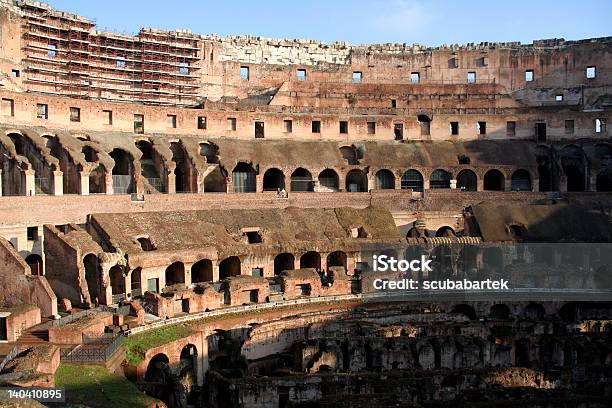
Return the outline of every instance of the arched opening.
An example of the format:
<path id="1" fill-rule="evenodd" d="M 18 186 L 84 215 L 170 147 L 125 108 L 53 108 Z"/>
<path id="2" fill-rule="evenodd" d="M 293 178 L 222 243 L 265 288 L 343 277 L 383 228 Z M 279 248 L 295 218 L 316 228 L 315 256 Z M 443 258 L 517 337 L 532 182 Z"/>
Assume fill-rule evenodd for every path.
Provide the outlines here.
<path id="1" fill-rule="evenodd" d="M 551 162 L 550 151 L 547 146 L 538 146 L 536 149 L 536 157 L 538 177 L 538 189 L 540 192 L 553 191 L 553 180 L 551 168 Z"/>
<path id="2" fill-rule="evenodd" d="M 131 292 L 132 296 L 138 296 L 142 294 L 141 292 L 142 272 L 142 268 L 138 267 L 131 272 L 130 282 L 131 284 Z"/>
<path id="3" fill-rule="evenodd" d="M 88 254 L 83 258 L 83 262 L 85 270 L 85 274 L 88 290 L 90 301 L 92 304 L 97 305 L 101 301 L 100 297 L 101 287 L 101 280 L 98 257 L 94 254 Z"/>
<path id="4" fill-rule="evenodd" d="M 102 194 L 106 193 L 106 171 L 102 165 L 98 165 L 97 167 L 90 172 L 89 179 L 89 194 Z"/>
<path id="5" fill-rule="evenodd" d="M 231 256 L 223 260 L 219 265 L 219 277 L 221 281 L 229 277 L 233 276 L 237 276 L 241 275 L 241 262 L 239 258 L 235 256 Z"/>
<path id="6" fill-rule="evenodd" d="M 510 316 L 510 310 L 507 305 L 501 304 L 496 304 L 491 307 L 489 312 L 489 316 L 494 319 L 508 319 Z"/>
<path id="7" fill-rule="evenodd" d="M 142 153 L 140 161 L 141 165 L 141 175 L 149 186 L 145 185 L 145 191 L 149 193 L 154 189 L 159 192 L 163 192 L 165 191 L 160 174 L 156 165 L 152 143 L 147 140 L 140 140 L 136 142 L 136 146 Z"/>
<path id="8" fill-rule="evenodd" d="M 327 268 L 334 267 L 343 267 L 346 272 L 347 269 L 347 255 L 345 252 L 341 251 L 334 251 L 327 256 Z"/>
<path id="9" fill-rule="evenodd" d="M 410 189 L 417 192 L 423 192 L 424 186 L 423 177 L 419 171 L 411 169 L 404 172 L 401 178 L 401 189 Z"/>
<path id="10" fill-rule="evenodd" d="M 458 314 L 462 314 L 467 317 L 471 320 L 475 320 L 477 319 L 477 315 L 475 310 L 472 306 L 465 304 L 461 304 L 454 306 L 450 313 Z"/>
<path id="11" fill-rule="evenodd" d="M 234 192 L 241 193 L 247 193 L 256 191 L 256 173 L 252 165 L 244 162 L 241 162 L 237 164 L 232 173 L 232 178 L 233 188 Z"/>
<path id="12" fill-rule="evenodd" d="M 318 187 L 318 191 L 323 192 L 337 192 L 339 189 L 339 179 L 338 175 L 334 170 L 330 169 L 325 169 L 319 174 L 318 179 L 319 183 Z"/>
<path id="13" fill-rule="evenodd" d="M 477 191 L 477 176 L 473 171 L 468 169 L 464 169 L 458 173 L 457 178 L 457 188 L 463 191 Z"/>
<path id="14" fill-rule="evenodd" d="M 357 165 L 359 162 L 359 156 L 357 150 L 354 146 L 343 146 L 339 149 L 342 157 L 346 160 L 348 165 Z"/>
<path id="15" fill-rule="evenodd" d="M 93 162 L 97 162 L 98 160 L 98 154 L 91 146 L 87 145 L 84 145 L 81 150 L 84 156 L 86 162 L 92 163 Z"/>
<path id="16" fill-rule="evenodd" d="M 303 254 L 300 258 L 300 268 L 314 268 L 320 271 L 321 267 L 321 258 L 319 253 L 315 251 L 310 251 Z"/>
<path id="17" fill-rule="evenodd" d="M 417 118 L 420 125 L 420 132 L 422 136 L 430 135 L 430 131 L 431 131 L 430 127 L 431 119 L 426 115 L 422 114 L 417 116 Z"/>
<path id="18" fill-rule="evenodd" d="M 183 262 L 174 262 L 166 268 L 165 272 L 166 286 L 169 286 L 179 284 L 185 284 L 185 267 Z"/>
<path id="19" fill-rule="evenodd" d="M 144 160 L 152 160 L 153 158 L 153 150 L 151 142 L 150 142 L 146 140 L 140 140 L 135 143 L 137 148 L 141 151 L 142 155 L 141 157 L 141 161 Z"/>
<path id="20" fill-rule="evenodd" d="M 511 191 L 531 191 L 532 189 L 531 178 L 530 174 L 527 170 L 523 169 L 518 169 L 512 174 L 511 179 Z"/>
<path id="21" fill-rule="evenodd" d="M 166 384 L 166 372 L 168 371 L 169 359 L 164 353 L 157 354 L 150 360 L 145 373 L 144 379 L 146 382 L 150 382 L 158 384 Z"/>
<path id="22" fill-rule="evenodd" d="M 295 258 L 293 254 L 289 253 L 281 253 L 276 256 L 274 260 L 274 276 L 280 276 L 281 272 L 285 270 L 291 270 L 295 269 Z"/>
<path id="23" fill-rule="evenodd" d="M 505 184 L 503 175 L 498 169 L 493 169 L 484 174 L 484 190 L 495 191 L 504 191 Z"/>
<path id="24" fill-rule="evenodd" d="M 188 400 L 189 400 L 193 397 L 191 393 L 194 387 L 197 383 L 197 364 L 198 352 L 196 346 L 192 344 L 188 344 L 183 347 L 180 356 L 179 382 L 185 386 Z"/>
<path id="25" fill-rule="evenodd" d="M 345 187 L 347 192 L 365 192 L 368 190 L 367 185 L 367 177 L 365 173 L 361 170 L 357 169 L 352 169 L 346 176 L 346 183 Z"/>
<path id="26" fill-rule="evenodd" d="M 441 226 L 436 232 L 435 236 L 438 237 L 455 237 L 456 235 L 454 229 L 449 226 Z"/>
<path id="27" fill-rule="evenodd" d="M 284 173 L 280 170 L 276 168 L 272 168 L 267 170 L 264 174 L 263 181 L 263 191 L 276 191 L 279 189 L 285 189 L 285 178 Z"/>
<path id="28" fill-rule="evenodd" d="M 433 171 L 430 177 L 430 189 L 445 189 L 450 188 L 451 173 L 441 169 L 436 169 L 438 170 Z"/>
<path id="29" fill-rule="evenodd" d="M 544 308 L 541 304 L 537 303 L 530 303 L 524 308 L 523 312 L 523 316 L 527 319 L 538 320 L 540 320 L 544 318 L 546 313 Z"/>
<path id="30" fill-rule="evenodd" d="M 314 186 L 311 174 L 309 171 L 303 168 L 297 168 L 291 175 L 291 192 L 309 192 L 314 191 Z"/>
<path id="31" fill-rule="evenodd" d="M 111 289 L 114 300 L 115 300 L 115 296 L 121 295 L 125 295 L 125 279 L 123 273 L 123 266 L 115 265 L 110 269 L 109 273 Z"/>
<path id="32" fill-rule="evenodd" d="M 156 248 L 149 237 L 140 237 L 136 239 L 140 245 L 142 250 L 147 252 L 156 250 Z"/>
<path id="33" fill-rule="evenodd" d="M 205 157 L 208 164 L 219 164 L 218 150 L 217 146 L 207 143 L 200 143 L 200 155 Z"/>
<path id="34" fill-rule="evenodd" d="M 608 192 L 612 191 L 612 171 L 609 169 L 604 169 L 597 175 L 596 184 L 596 190 L 602 192 Z"/>
<path id="35" fill-rule="evenodd" d="M 38 275 L 42 276 L 43 274 L 43 261 L 41 256 L 37 254 L 30 254 L 25 258 L 25 262 L 29 265 L 30 269 L 32 275 Z"/>
<path id="36" fill-rule="evenodd" d="M 129 194 L 134 192 L 134 182 L 133 178 L 134 170 L 133 160 L 130 154 L 125 150 L 116 148 L 109 154 L 115 163 L 112 170 L 113 186 L 113 190 L 114 194 Z"/>
<path id="37" fill-rule="evenodd" d="M 227 172 L 220 166 L 216 166 L 212 171 L 205 176 L 204 181 L 204 192 L 220 192 L 227 193 L 227 183 L 229 179 L 227 176 Z"/>
<path id="38" fill-rule="evenodd" d="M 393 173 L 389 170 L 385 169 L 381 169 L 376 173 L 375 180 L 375 189 L 395 189 L 395 177 Z"/>
<path id="39" fill-rule="evenodd" d="M 571 145 L 563 148 L 559 153 L 561 160 L 562 169 L 567 179 L 567 191 L 573 192 L 574 191 L 585 191 L 586 187 L 586 183 L 584 171 L 584 159 L 582 150 L 577 146 Z"/>
<path id="40" fill-rule="evenodd" d="M 202 259 L 192 265 L 191 270 L 191 279 L 192 283 L 209 282 L 213 282 L 213 268 L 212 261 L 208 259 Z"/>
<path id="41" fill-rule="evenodd" d="M 174 171 L 175 179 L 175 190 L 177 193 L 184 192 L 193 192 L 197 191 L 197 182 L 194 172 L 195 174 L 191 161 L 188 156 L 182 143 L 178 142 L 172 142 L 170 145 L 170 149 L 172 153 L 172 160 L 177 164 Z"/>

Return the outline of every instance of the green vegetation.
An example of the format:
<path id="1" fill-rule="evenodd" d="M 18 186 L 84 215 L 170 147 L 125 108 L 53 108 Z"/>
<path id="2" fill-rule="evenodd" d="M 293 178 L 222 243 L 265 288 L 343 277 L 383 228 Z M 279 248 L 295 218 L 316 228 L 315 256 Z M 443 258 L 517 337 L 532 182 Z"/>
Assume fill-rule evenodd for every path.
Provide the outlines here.
<path id="1" fill-rule="evenodd" d="M 131 365 L 136 365 L 144 361 L 145 353 L 150 349 L 175 341 L 188 336 L 193 333 L 191 329 L 186 326 L 181 324 L 164 327 L 127 337 L 123 344 L 126 350 L 126 362 Z"/>
<path id="2" fill-rule="evenodd" d="M 82 404 L 94 408 L 104 408 L 108 407 L 119 408 L 131 408 L 146 407 L 155 402 L 156 400 L 139 391 L 135 385 L 121 375 L 109 373 L 105 367 L 94 365 L 71 365 L 61 364 L 55 374 L 56 386 L 66 388 L 66 401 L 70 404 Z"/>

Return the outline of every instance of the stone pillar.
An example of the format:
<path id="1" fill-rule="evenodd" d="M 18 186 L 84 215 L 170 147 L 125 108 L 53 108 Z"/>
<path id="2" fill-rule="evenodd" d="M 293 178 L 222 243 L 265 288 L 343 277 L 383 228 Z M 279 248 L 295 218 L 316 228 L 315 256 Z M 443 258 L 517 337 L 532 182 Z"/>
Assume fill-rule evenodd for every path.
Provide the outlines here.
<path id="1" fill-rule="evenodd" d="M 356 254 L 352 254 L 351 256 L 347 256 L 347 274 L 349 275 L 353 275 L 355 270 L 356 264 Z"/>
<path id="2" fill-rule="evenodd" d="M 535 178 L 532 182 L 532 186 L 531 184 L 532 190 L 534 192 L 539 192 L 539 178 Z"/>
<path id="3" fill-rule="evenodd" d="M 54 171 L 52 172 L 53 182 L 53 195 L 58 196 L 62 196 L 63 194 L 63 172 L 59 171 Z"/>
<path id="4" fill-rule="evenodd" d="M 321 267 L 321 271 L 327 271 L 327 256 L 330 254 L 328 253 L 320 253 L 321 263 L 320 261 Z"/>
<path id="5" fill-rule="evenodd" d="M 395 178 L 395 182 L 394 187 L 396 190 L 400 190 L 401 188 L 401 180 L 402 176 L 401 174 L 397 175 L 396 173 Z"/>
<path id="6" fill-rule="evenodd" d="M 198 355 L 197 367 L 197 371 L 196 376 L 198 385 L 201 386 L 204 384 L 204 377 L 209 368 L 209 361 L 208 340 L 206 332 L 201 332 L 201 346 Z"/>
<path id="7" fill-rule="evenodd" d="M 25 192 L 26 196 L 34 196 L 35 194 L 35 172 L 32 170 L 26 170 L 25 173 Z"/>
<path id="8" fill-rule="evenodd" d="M 477 177 L 477 186 L 476 190 L 479 191 L 483 191 L 484 189 L 484 182 L 483 178 L 479 177 Z"/>
<path id="9" fill-rule="evenodd" d="M 0 198 L 2 195 L 3 178 L 3 171 L 0 167 Z"/>
<path id="10" fill-rule="evenodd" d="M 560 192 L 567 192 L 567 177 L 565 176 L 561 176 L 559 182 L 559 188 Z"/>
<path id="11" fill-rule="evenodd" d="M 511 178 L 505 178 L 504 181 L 504 191 L 512 191 L 512 183 Z"/>
<path id="12" fill-rule="evenodd" d="M 429 179 L 425 179 L 424 177 L 423 182 L 423 186 L 424 190 L 426 190 L 430 189 L 430 183 Z"/>
<path id="13" fill-rule="evenodd" d="M 346 180 L 346 175 L 342 173 L 338 174 L 338 191 L 341 192 L 346 191 L 346 184 L 345 186 Z"/>
<path id="14" fill-rule="evenodd" d="M 167 193 L 170 194 L 175 194 L 176 192 L 176 177 L 174 173 L 170 171 L 168 171 L 167 180 L 167 184 L 166 182 L 167 188 Z"/>
<path id="15" fill-rule="evenodd" d="M 587 191 L 589 191 L 593 192 L 597 191 L 597 175 L 595 174 L 591 174 L 589 179 L 590 183 L 589 183 Z"/>
<path id="16" fill-rule="evenodd" d="M 82 195 L 88 195 L 90 194 L 89 187 L 89 181 L 90 175 L 85 173 L 86 172 L 81 171 L 80 173 L 79 171 L 79 184 L 80 182 L 79 193 Z"/>
<path id="17" fill-rule="evenodd" d="M 105 176 L 106 188 L 106 194 L 108 195 L 112 195 L 114 194 L 114 190 L 113 183 L 112 174 L 108 174 L 108 172 Z"/>
<path id="18" fill-rule="evenodd" d="M 256 174 L 256 192 L 259 193 L 263 192 L 263 175 L 261 174 Z M 287 188 L 286 190 L 288 191 Z"/>
<path id="19" fill-rule="evenodd" d="M 370 173 L 370 177 L 367 178 L 368 190 L 368 191 L 375 190 L 376 188 L 376 179 L 375 175 L 371 174 Z"/>
<path id="20" fill-rule="evenodd" d="M 455 179 L 451 179 L 450 182 L 450 188 L 452 189 L 456 189 L 457 187 L 457 180 Z"/>
<path id="21" fill-rule="evenodd" d="M 215 264 L 215 262 L 212 263 L 212 274 L 213 282 L 218 282 L 219 280 L 219 269 L 218 260 Z"/>
<path id="22" fill-rule="evenodd" d="M 204 175 L 200 171 L 196 169 L 197 189 L 196 193 L 201 194 L 205 192 L 204 179 Z"/>

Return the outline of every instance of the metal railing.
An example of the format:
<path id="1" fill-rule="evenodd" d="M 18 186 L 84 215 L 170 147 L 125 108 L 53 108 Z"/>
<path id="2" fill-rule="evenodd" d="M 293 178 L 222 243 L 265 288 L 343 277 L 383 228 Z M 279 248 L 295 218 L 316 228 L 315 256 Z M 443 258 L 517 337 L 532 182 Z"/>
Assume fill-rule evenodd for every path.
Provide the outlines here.
<path id="1" fill-rule="evenodd" d="M 6 364 L 16 357 L 16 356 L 19 352 L 19 348 L 16 344 L 4 358 L 0 363 L 0 371 L 1 371 L 5 368 Z"/>
<path id="2" fill-rule="evenodd" d="M 107 306 L 99 306 L 94 309 L 90 309 L 82 311 L 63 317 L 60 319 L 51 321 L 51 325 L 55 327 L 61 327 L 73 322 L 81 319 L 87 317 L 92 316 L 100 312 L 106 312 L 115 313 L 117 309 L 113 307 Z"/>
<path id="3" fill-rule="evenodd" d="M 117 351 L 123 344 L 124 336 L 120 334 L 120 336 L 107 338 L 102 335 L 102 339 L 90 338 L 84 341 L 83 345 L 78 346 L 72 349 L 62 349 L 60 352 L 60 360 L 62 363 L 71 362 L 105 362 L 112 358 Z M 108 339 L 113 339 L 109 342 L 104 342 Z"/>

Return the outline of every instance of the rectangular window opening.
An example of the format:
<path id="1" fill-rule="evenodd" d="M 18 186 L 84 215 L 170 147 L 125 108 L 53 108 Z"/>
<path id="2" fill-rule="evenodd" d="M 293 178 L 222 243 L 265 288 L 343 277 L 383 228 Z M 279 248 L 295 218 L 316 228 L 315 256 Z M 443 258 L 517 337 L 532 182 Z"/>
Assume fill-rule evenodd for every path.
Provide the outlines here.
<path id="1" fill-rule="evenodd" d="M 528 82 L 532 82 L 534 79 L 534 71 L 532 70 L 526 70 L 525 73 L 525 81 Z"/>
<path id="2" fill-rule="evenodd" d="M 73 122 L 80 122 L 80 108 L 76 107 L 70 107 L 70 121 Z"/>
<path id="3" fill-rule="evenodd" d="M 189 63 L 187 62 L 181 62 L 179 65 L 179 73 L 182 75 L 189 75 Z"/>
<path id="4" fill-rule="evenodd" d="M 16 78 L 20 77 L 20 71 L 16 69 L 12 69 L 11 73 L 11 77 Z"/>
<path id="5" fill-rule="evenodd" d="M 312 133 L 320 133 L 321 131 L 321 122 L 317 120 L 313 121 L 312 122 Z"/>
<path id="6" fill-rule="evenodd" d="M 256 121 L 255 124 L 255 138 L 264 138 L 265 134 L 264 133 L 264 122 L 262 121 Z"/>
<path id="7" fill-rule="evenodd" d="M 243 67 L 240 67 L 240 78 L 243 80 L 248 81 L 249 79 L 249 67 L 245 66 L 241 66 Z"/>
<path id="8" fill-rule="evenodd" d="M 47 50 L 48 56 L 53 57 L 55 57 L 57 54 L 57 45 L 55 44 L 48 44 L 47 46 Z"/>
<path id="9" fill-rule="evenodd" d="M 207 127 L 207 118 L 203 116 L 198 116 L 197 123 L 197 128 L 201 130 L 205 130 Z"/>
<path id="10" fill-rule="evenodd" d="M 589 79 L 594 79 L 596 76 L 596 67 L 594 66 L 588 66 L 586 69 L 586 77 Z"/>
<path id="11" fill-rule="evenodd" d="M 506 135 L 511 137 L 516 135 L 516 121 L 507 121 L 506 131 Z"/>
<path id="12" fill-rule="evenodd" d="M 119 68 L 125 68 L 126 66 L 126 62 L 124 57 L 119 57 L 116 61 L 116 66 Z"/>
<path id="13" fill-rule="evenodd" d="M 228 126 L 228 130 L 231 131 L 236 131 L 237 127 L 237 125 L 236 118 L 228 118 L 227 120 Z"/>
<path id="14" fill-rule="evenodd" d="M 565 120 L 565 134 L 573 134 L 574 132 L 575 125 L 574 120 Z"/>
<path id="15" fill-rule="evenodd" d="M 397 100 L 395 99 L 391 99 L 391 107 L 395 109 L 396 107 L 397 109 Z"/>
<path id="16" fill-rule="evenodd" d="M 470 71 L 472 72 L 468 72 L 467 77 L 468 84 L 469 83 L 476 83 L 476 72 Z"/>
<path id="17" fill-rule="evenodd" d="M 354 71 L 352 75 L 352 79 L 353 83 L 361 83 L 362 81 L 362 72 L 358 71 Z"/>
<path id="18" fill-rule="evenodd" d="M 367 133 L 370 134 L 375 134 L 376 132 L 376 122 L 367 122 Z"/>
<path id="19" fill-rule="evenodd" d="M 401 123 L 397 123 L 395 124 L 394 125 L 394 136 L 395 140 L 403 140 L 403 124 Z"/>
<path id="20" fill-rule="evenodd" d="M 37 241 L 38 239 L 38 227 L 34 226 L 35 227 L 27 227 L 27 240 L 30 241 Z"/>
<path id="21" fill-rule="evenodd" d="M 292 120 L 284 120 L 284 132 L 287 133 L 292 133 Z"/>
<path id="22" fill-rule="evenodd" d="M 14 115 L 14 101 L 13 99 L 9 99 L 3 98 L 1 107 L 3 116 L 8 116 L 13 117 Z"/>
<path id="23" fill-rule="evenodd" d="M 37 104 L 37 118 L 42 119 L 48 119 L 48 105 L 46 104 Z"/>
<path id="24" fill-rule="evenodd" d="M 563 98 L 563 94 L 559 94 L 555 95 L 555 101 L 559 102 L 563 101 L 564 97 Z"/>
<path id="25" fill-rule="evenodd" d="M 348 132 L 348 121 L 340 121 L 339 124 L 339 133 L 342 134 L 347 134 Z"/>
<path id="26" fill-rule="evenodd" d="M 595 132 L 598 133 L 605 133 L 606 131 L 606 120 L 602 118 L 596 118 L 595 121 Z"/>
<path id="27" fill-rule="evenodd" d="M 103 115 L 104 125 L 112 126 L 113 122 L 113 118 L 112 111 L 110 110 L 103 110 Z"/>
<path id="28" fill-rule="evenodd" d="M 305 81 L 306 79 L 306 70 L 304 69 L 297 69 L 296 74 L 298 80 L 301 81 Z"/>
<path id="29" fill-rule="evenodd" d="M 178 116 L 170 114 L 172 115 L 167 115 L 167 126 L 170 128 L 176 128 L 177 126 L 177 117 Z"/>
<path id="30" fill-rule="evenodd" d="M 477 124 L 477 134 L 481 135 L 485 135 L 486 133 L 486 122 L 482 121 L 478 121 Z"/>
<path id="31" fill-rule="evenodd" d="M 451 121 L 450 124 L 450 134 L 453 135 L 458 135 L 459 133 L 459 122 L 455 121 Z"/>
<path id="32" fill-rule="evenodd" d="M 419 83 L 420 81 L 420 73 L 418 72 L 412 72 L 410 75 L 410 79 L 412 83 Z"/>
<path id="33" fill-rule="evenodd" d="M 134 114 L 134 133 L 139 134 L 143 134 L 144 132 L 144 115 L 140 114 Z"/>

